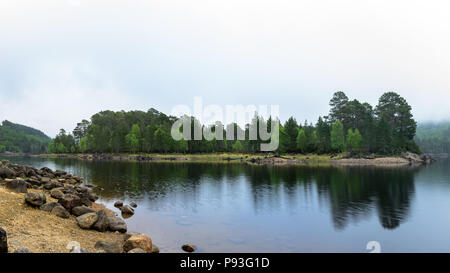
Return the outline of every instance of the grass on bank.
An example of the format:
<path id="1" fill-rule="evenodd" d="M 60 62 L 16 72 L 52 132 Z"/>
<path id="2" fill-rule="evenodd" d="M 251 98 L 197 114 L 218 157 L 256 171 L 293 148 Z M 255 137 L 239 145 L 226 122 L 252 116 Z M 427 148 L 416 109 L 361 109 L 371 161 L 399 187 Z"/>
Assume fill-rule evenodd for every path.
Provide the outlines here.
<path id="1" fill-rule="evenodd" d="M 277 155 L 271 153 L 267 154 L 257 154 L 235 153 L 218 153 L 196 154 L 171 154 L 149 153 L 136 154 L 132 153 L 121 153 L 117 154 L 107 154 L 116 157 L 130 158 L 130 160 L 139 156 L 151 157 L 153 161 L 169 161 L 172 159 L 186 159 L 190 161 L 201 162 L 234 162 L 249 161 L 253 159 L 260 160 L 267 158 L 271 158 Z M 333 156 L 326 154 L 322 155 L 316 154 L 289 154 L 279 155 L 278 157 L 290 160 L 296 160 L 311 163 L 327 163 L 335 159 L 341 159 L 347 155 L 344 153 Z M 80 157 L 78 158 L 89 156 L 89 154 L 41 154 L 40 157 L 48 157 L 52 158 L 57 157 Z"/>

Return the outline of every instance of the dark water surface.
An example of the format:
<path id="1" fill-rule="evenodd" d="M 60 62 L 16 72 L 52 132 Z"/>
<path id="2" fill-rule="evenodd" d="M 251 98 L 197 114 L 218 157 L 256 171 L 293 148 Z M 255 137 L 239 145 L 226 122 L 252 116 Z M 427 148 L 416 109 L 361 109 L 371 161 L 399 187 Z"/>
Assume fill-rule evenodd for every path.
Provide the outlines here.
<path id="1" fill-rule="evenodd" d="M 432 165 L 415 168 L 333 167 L 251 166 L 243 165 L 177 163 L 88 162 L 70 159 L 49 159 L 10 157 L 10 161 L 40 168 L 44 166 L 67 171 L 84 178 L 89 182 L 105 189 L 99 193 L 103 203 L 114 210 L 113 203 L 118 200 L 137 203 L 136 215 L 126 221 L 130 230 L 149 234 L 163 252 L 179 252 L 181 244 L 190 243 L 197 245 L 200 252 L 368 252 L 365 247 L 369 241 L 379 241 L 382 252 L 450 252 L 450 160 L 442 160 Z"/>

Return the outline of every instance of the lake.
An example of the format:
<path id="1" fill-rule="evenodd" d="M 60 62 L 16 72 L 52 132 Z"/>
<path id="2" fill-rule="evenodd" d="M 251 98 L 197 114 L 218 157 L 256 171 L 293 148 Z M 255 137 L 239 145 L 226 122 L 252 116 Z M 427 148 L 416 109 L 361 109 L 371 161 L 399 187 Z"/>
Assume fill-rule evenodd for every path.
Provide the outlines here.
<path id="1" fill-rule="evenodd" d="M 97 192 L 101 202 L 111 209 L 119 212 L 112 204 L 120 199 L 127 203 L 133 201 L 138 204 L 135 215 L 126 220 L 129 230 L 148 234 L 163 252 L 181 252 L 180 246 L 187 243 L 195 244 L 201 252 L 370 252 L 366 248 L 367 242 L 376 241 L 380 243 L 382 252 L 450 252 L 450 160 L 445 159 L 428 166 L 414 167 L 337 167 L 275 166 L 256 166 L 240 164 L 154 163 L 87 161 L 72 159 L 55 159 L 8 157 L 11 162 L 33 166 L 64 170 L 84 178 L 89 183 L 97 185 L 105 189 Z"/>

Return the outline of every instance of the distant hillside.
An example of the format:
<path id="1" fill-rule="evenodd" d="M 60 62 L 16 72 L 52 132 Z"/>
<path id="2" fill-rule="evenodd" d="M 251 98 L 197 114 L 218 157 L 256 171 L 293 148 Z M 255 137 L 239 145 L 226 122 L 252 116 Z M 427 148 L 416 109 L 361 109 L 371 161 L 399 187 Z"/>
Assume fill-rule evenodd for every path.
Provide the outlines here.
<path id="1" fill-rule="evenodd" d="M 419 123 L 416 133 L 415 141 L 421 148 L 425 153 L 450 153 L 450 120 L 445 122 L 439 122 L 435 123 L 431 122 L 423 123 Z"/>
<path id="2" fill-rule="evenodd" d="M 35 153 L 33 154 L 45 152 L 47 151 L 47 147 L 51 139 L 46 135 L 42 132 L 36 129 L 22 125 L 13 123 L 5 120 L 0 127 L 0 152 L 6 152 Z"/>

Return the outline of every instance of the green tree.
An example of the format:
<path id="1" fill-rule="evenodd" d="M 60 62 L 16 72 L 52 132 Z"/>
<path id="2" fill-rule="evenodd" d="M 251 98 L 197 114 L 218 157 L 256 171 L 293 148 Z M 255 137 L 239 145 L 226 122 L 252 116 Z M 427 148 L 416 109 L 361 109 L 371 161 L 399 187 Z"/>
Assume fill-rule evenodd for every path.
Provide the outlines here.
<path id="1" fill-rule="evenodd" d="M 169 149 L 169 138 L 168 133 L 165 132 L 162 127 L 160 127 L 155 131 L 154 136 L 154 143 L 156 151 L 163 152 L 167 152 Z"/>
<path id="2" fill-rule="evenodd" d="M 413 140 L 416 132 L 417 125 L 412 115 L 410 106 L 403 97 L 394 92 L 387 92 L 380 97 L 378 104 L 375 110 L 376 115 L 381 119 L 384 118 L 388 125 L 390 133 L 396 152 L 399 152 L 406 149 Z"/>
<path id="3" fill-rule="evenodd" d="M 355 129 L 354 131 L 351 129 L 349 129 L 347 135 L 347 145 L 349 149 L 352 153 L 355 152 L 359 151 L 360 149 L 363 138 L 358 129 Z"/>
<path id="4" fill-rule="evenodd" d="M 290 117 L 286 122 L 284 126 L 284 132 L 286 136 L 286 141 L 285 146 L 286 152 L 296 152 L 297 148 L 298 125 L 295 119 L 296 118 Z"/>
<path id="5" fill-rule="evenodd" d="M 234 144 L 233 143 L 232 148 L 233 152 L 242 152 L 243 148 L 241 142 L 242 141 L 236 140 Z"/>
<path id="6" fill-rule="evenodd" d="M 304 130 L 299 128 L 297 138 L 296 140 L 297 146 L 298 151 L 302 153 L 305 153 L 308 145 L 307 140 L 307 138 Z"/>
<path id="7" fill-rule="evenodd" d="M 335 121 L 332 125 L 330 136 L 331 140 L 331 146 L 332 150 L 336 152 L 340 152 L 344 151 L 345 147 L 345 142 L 343 124 L 339 121 Z"/>
<path id="8" fill-rule="evenodd" d="M 378 122 L 377 127 L 376 133 L 377 139 L 377 152 L 383 154 L 390 154 L 392 151 L 392 143 L 391 138 L 392 140 L 391 131 L 389 125 L 385 117 L 382 117 L 380 121 Z"/>
<path id="9" fill-rule="evenodd" d="M 331 99 L 329 104 L 331 108 L 329 116 L 331 121 L 333 122 L 337 121 L 341 121 L 341 122 L 346 119 L 346 107 L 349 100 L 345 93 L 341 91 L 337 91 L 339 92 L 334 93 L 332 99 Z"/>
<path id="10" fill-rule="evenodd" d="M 131 129 L 130 133 L 126 135 L 125 140 L 126 138 L 126 143 L 130 151 L 135 153 L 140 151 L 141 133 L 140 128 L 138 124 L 133 124 Z"/>

